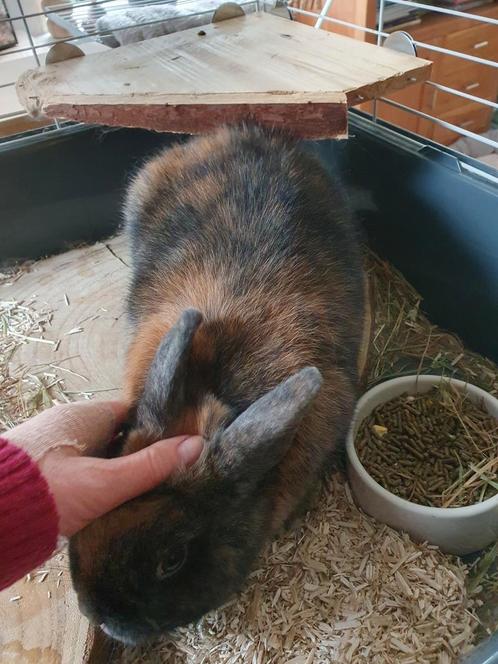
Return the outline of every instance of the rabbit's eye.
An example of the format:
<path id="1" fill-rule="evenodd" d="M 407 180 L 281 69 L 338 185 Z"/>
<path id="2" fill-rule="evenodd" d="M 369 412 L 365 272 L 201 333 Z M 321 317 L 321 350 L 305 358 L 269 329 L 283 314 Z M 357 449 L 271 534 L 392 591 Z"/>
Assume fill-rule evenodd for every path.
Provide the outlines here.
<path id="1" fill-rule="evenodd" d="M 163 558 L 157 567 L 156 574 L 157 578 L 161 580 L 165 579 L 173 575 L 179 571 L 185 562 L 187 555 L 187 548 L 185 544 L 182 544 L 171 548 L 166 551 Z"/>

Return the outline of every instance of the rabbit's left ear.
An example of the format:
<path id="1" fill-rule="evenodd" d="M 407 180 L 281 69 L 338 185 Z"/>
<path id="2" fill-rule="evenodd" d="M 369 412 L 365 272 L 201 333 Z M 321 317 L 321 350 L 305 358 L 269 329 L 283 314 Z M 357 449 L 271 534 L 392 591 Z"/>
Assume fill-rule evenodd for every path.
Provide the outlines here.
<path id="1" fill-rule="evenodd" d="M 163 338 L 157 350 L 146 378 L 143 394 L 137 406 L 137 427 L 161 434 L 171 420 L 175 418 L 184 404 L 185 396 L 186 371 L 194 335 L 202 320 L 202 315 L 198 310 L 189 309 L 184 311 L 178 321 Z"/>
<path id="2" fill-rule="evenodd" d="M 281 461 L 290 446 L 295 431 L 317 394 L 323 382 L 320 372 L 315 367 L 306 367 L 279 385 L 255 402 L 234 421 L 223 434 L 218 444 L 217 454 L 220 472 L 230 478 L 248 480 L 252 478 L 258 480 Z"/>

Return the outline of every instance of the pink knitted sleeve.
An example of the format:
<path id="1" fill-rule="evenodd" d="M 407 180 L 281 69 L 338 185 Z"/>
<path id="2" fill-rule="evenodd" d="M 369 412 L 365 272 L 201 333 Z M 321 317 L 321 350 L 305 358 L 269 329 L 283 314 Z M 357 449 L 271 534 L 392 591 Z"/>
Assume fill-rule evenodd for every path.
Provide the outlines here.
<path id="1" fill-rule="evenodd" d="M 8 442 L 5 438 L 0 438 L 0 590 L 10 585 L 47 559 L 56 548 L 58 533 L 58 516 L 55 503 L 48 486 L 37 465 L 26 452 Z"/>

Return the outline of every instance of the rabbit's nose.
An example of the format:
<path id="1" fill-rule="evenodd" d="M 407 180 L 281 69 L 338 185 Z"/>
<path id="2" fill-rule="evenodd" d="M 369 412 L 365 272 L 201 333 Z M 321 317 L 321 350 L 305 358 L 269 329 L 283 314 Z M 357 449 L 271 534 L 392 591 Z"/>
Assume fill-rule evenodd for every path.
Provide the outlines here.
<path id="1" fill-rule="evenodd" d="M 101 623 L 100 625 L 100 629 L 107 635 L 111 637 L 112 637 L 112 632 L 109 627 L 107 627 L 105 623 Z"/>
<path id="2" fill-rule="evenodd" d="M 108 636 L 127 645 L 136 645 L 145 638 L 146 635 L 136 634 L 113 621 L 108 621 L 108 622 L 100 624 L 100 629 Z"/>

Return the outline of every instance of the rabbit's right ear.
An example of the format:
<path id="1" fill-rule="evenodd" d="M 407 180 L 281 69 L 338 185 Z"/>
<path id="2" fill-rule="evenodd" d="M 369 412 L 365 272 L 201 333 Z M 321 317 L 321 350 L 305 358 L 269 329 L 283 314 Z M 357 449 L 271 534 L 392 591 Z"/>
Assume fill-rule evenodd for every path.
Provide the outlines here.
<path id="1" fill-rule="evenodd" d="M 322 376 L 316 367 L 307 367 L 290 377 L 254 403 L 235 420 L 222 434 L 217 451 L 220 472 L 233 479 L 245 481 L 258 480 L 281 461 L 291 444 L 296 430 L 322 385 Z"/>
<path id="2" fill-rule="evenodd" d="M 194 335 L 202 320 L 202 315 L 198 310 L 189 309 L 184 311 L 178 321 L 163 338 L 157 350 L 147 375 L 143 393 L 137 405 L 137 426 L 161 434 L 171 420 L 175 418 L 184 404 L 185 394 L 186 369 Z"/>

